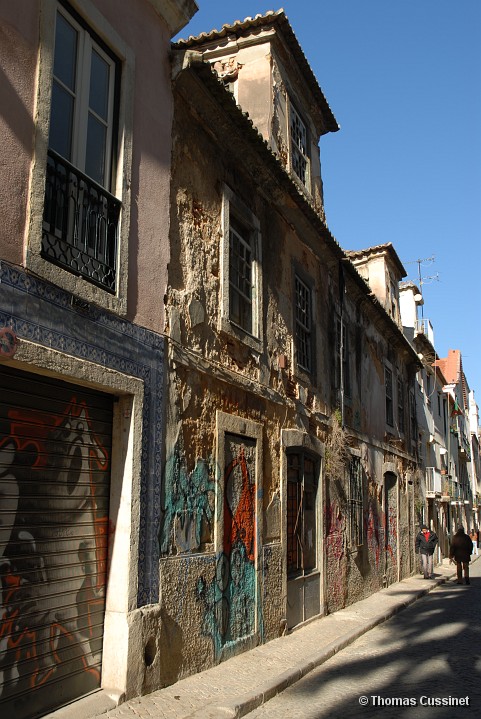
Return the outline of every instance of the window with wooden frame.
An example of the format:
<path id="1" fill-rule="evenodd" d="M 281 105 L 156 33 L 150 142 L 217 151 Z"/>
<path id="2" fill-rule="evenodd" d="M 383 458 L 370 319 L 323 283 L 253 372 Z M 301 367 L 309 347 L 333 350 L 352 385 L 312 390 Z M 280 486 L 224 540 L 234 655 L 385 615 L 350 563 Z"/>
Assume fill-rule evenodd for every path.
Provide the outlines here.
<path id="1" fill-rule="evenodd" d="M 291 164 L 292 170 L 306 188 L 309 188 L 310 176 L 310 166 L 308 150 L 308 134 L 307 127 L 291 101 L 290 106 L 290 134 Z"/>
<path id="2" fill-rule="evenodd" d="M 242 200 L 228 187 L 224 185 L 223 198 L 223 235 L 221 252 L 222 268 L 221 272 L 222 296 L 220 319 L 220 328 L 229 333 L 258 350 L 262 348 L 262 281 L 261 258 L 261 238 L 259 221 Z"/>
<path id="3" fill-rule="evenodd" d="M 389 368 L 385 367 L 384 373 L 385 379 L 385 404 L 386 420 L 386 424 L 392 427 L 394 423 L 393 400 L 393 377 L 392 372 Z"/>
<path id="4" fill-rule="evenodd" d="M 313 329 L 312 306 L 312 290 L 296 273 L 295 278 L 295 352 L 295 360 L 298 367 L 306 372 L 311 373 L 313 369 Z"/>
<path id="5" fill-rule="evenodd" d="M 252 231 L 245 225 L 238 221 L 235 217 L 231 216 L 229 231 L 229 319 L 245 331 L 252 334 L 253 326 L 253 295 L 254 291 L 253 280 L 253 244 Z"/>
<path id="6" fill-rule="evenodd" d="M 351 397 L 351 382 L 349 356 L 349 341 L 347 329 L 345 322 L 338 318 L 336 325 L 337 346 L 336 361 L 336 384 L 339 391 L 342 389 L 345 397 Z"/>
<path id="7" fill-rule="evenodd" d="M 44 210 L 41 254 L 43 258 L 95 284 L 111 293 L 115 293 L 117 285 L 117 265 L 118 237 L 121 203 L 111 192 L 115 168 L 120 70 L 120 62 L 113 53 L 67 2 L 58 4 L 55 19 L 55 38 Z"/>
<path id="8" fill-rule="evenodd" d="M 404 414 L 405 410 L 404 397 L 404 388 L 402 380 L 399 376 L 397 382 L 397 399 L 398 421 L 398 428 L 399 432 L 404 433 L 405 427 L 405 423 Z"/>

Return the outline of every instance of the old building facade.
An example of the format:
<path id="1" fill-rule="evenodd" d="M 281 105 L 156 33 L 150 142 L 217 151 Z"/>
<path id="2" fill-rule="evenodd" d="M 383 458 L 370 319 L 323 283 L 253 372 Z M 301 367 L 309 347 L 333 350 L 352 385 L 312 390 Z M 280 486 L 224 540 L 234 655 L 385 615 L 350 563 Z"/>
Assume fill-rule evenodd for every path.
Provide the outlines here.
<path id="1" fill-rule="evenodd" d="M 152 652 L 150 621 L 141 608 L 159 600 L 158 539 L 163 419 L 164 350 L 162 297 L 167 283 L 171 117 L 172 111 L 169 54 L 171 37 L 186 24 L 197 8 L 191 0 L 109 2 L 105 0 L 3 2 L 0 14 L 2 83 L 0 87 L 0 165 L 2 169 L 0 248 L 0 335 L 2 339 L 0 373 L 0 498 L 1 636 L 0 714 L 21 719 L 42 715 L 102 686 L 115 698 L 141 694 Z"/>
<path id="2" fill-rule="evenodd" d="M 317 141 L 325 132 L 337 130 L 337 123 L 282 11 L 246 20 L 177 44 L 174 50 L 174 112 L 171 254 L 167 300 L 168 407 L 161 549 L 161 607 L 175 651 L 169 681 L 217 662 L 369 594 L 413 572 L 414 468 L 407 400 L 419 360 L 385 298 L 380 302 L 326 227 Z M 400 274 L 399 263 L 392 266 L 394 287 Z M 399 386 L 406 398 L 393 394 Z"/>

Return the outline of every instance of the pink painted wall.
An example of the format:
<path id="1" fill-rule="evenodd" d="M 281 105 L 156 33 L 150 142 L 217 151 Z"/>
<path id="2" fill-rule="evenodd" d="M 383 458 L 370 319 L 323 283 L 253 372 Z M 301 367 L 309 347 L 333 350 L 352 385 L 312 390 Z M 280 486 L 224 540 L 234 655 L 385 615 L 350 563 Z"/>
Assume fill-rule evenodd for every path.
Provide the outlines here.
<path id="1" fill-rule="evenodd" d="M 33 146 L 34 132 L 33 115 L 38 38 L 38 15 L 39 3 L 35 0 L 22 0 L 15 2 L 2 4 L 0 24 L 0 180 L 1 184 L 0 201 L 0 257 L 15 264 L 23 264 L 23 247 L 28 189 L 28 182 Z"/>
<path id="2" fill-rule="evenodd" d="M 135 54 L 135 86 L 134 90 L 132 164 L 130 176 L 123 179 L 131 182 L 131 209 L 129 247 L 128 319 L 159 332 L 164 329 L 164 311 L 163 298 L 167 281 L 169 212 L 172 103 L 169 59 L 170 37 L 167 25 L 156 13 L 150 3 L 143 0 L 97 0 L 94 4 L 114 29 L 127 43 Z M 29 177 L 34 145 L 34 110 L 39 33 L 39 0 L 19 0 L 14 3 L 3 3 L 0 16 L 0 159 L 2 190 L 0 194 L 0 258 L 23 265 Z"/>

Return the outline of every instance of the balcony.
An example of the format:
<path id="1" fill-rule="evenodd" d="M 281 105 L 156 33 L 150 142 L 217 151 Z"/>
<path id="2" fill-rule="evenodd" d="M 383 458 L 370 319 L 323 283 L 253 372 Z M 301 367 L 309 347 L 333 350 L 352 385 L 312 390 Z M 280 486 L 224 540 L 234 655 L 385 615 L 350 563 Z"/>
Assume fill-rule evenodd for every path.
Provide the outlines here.
<path id="1" fill-rule="evenodd" d="M 425 471 L 426 493 L 426 497 L 433 497 L 437 495 L 441 495 L 441 475 L 440 470 L 434 467 L 426 467 Z"/>
<path id="2" fill-rule="evenodd" d="M 415 321 L 415 335 L 424 334 L 427 339 L 431 344 L 434 348 L 434 334 L 432 325 L 429 319 L 422 318 Z"/>
<path id="3" fill-rule="evenodd" d="M 120 201 L 53 151 L 49 150 L 47 159 L 46 182 L 41 254 L 44 258 L 76 275 L 81 276 L 110 293 L 114 293 L 116 288 L 118 235 L 119 221 L 121 205 Z"/>

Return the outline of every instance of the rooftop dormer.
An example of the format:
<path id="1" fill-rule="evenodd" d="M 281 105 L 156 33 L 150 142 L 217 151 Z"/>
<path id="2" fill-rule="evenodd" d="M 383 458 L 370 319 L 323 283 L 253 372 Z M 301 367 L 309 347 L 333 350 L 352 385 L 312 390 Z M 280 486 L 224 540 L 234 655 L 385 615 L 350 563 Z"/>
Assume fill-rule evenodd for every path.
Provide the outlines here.
<path id="1" fill-rule="evenodd" d="M 338 131 L 339 127 L 284 12 L 280 10 L 222 26 L 221 30 L 216 30 L 177 42 L 176 48 L 196 51 L 213 66 L 219 78 L 234 95 L 239 106 L 250 118 L 297 185 L 323 214 L 323 200 L 319 146 L 319 138 L 328 132 Z"/>
<path id="2" fill-rule="evenodd" d="M 372 292 L 387 312 L 396 323 L 401 326 L 399 298 L 399 282 L 406 276 L 406 272 L 392 244 L 392 243 L 384 244 L 357 251 L 345 251 L 347 255 L 365 281 L 369 284 Z"/>

